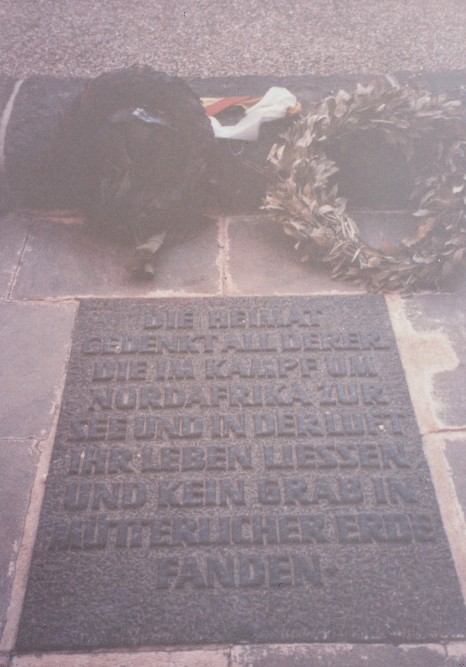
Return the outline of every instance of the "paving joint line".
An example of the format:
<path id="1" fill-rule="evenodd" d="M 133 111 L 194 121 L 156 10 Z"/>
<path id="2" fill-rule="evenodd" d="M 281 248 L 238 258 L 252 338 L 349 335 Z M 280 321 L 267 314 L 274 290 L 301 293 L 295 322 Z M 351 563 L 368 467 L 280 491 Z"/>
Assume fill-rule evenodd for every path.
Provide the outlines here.
<path id="1" fill-rule="evenodd" d="M 220 296 L 225 296 L 227 293 L 226 281 L 227 283 L 227 262 L 228 246 L 229 244 L 228 239 L 227 222 L 225 216 L 219 216 L 218 223 L 218 237 L 217 241 L 219 250 L 216 263 L 219 270 L 219 288 Z"/>
<path id="2" fill-rule="evenodd" d="M 42 438 L 35 436 L 28 435 L 30 436 L 0 436 L 0 442 L 17 442 L 19 441 L 32 444 L 37 443 L 46 437 Z"/>
<path id="3" fill-rule="evenodd" d="M 15 82 L 13 89 L 1 115 L 0 122 L 0 172 L 5 172 L 5 145 L 6 133 L 13 110 L 15 101 L 23 84 L 26 79 L 20 79 Z"/>
<path id="4" fill-rule="evenodd" d="M 450 434 L 455 435 L 459 434 L 459 435 L 463 434 L 466 435 L 466 426 L 462 426 L 460 427 L 449 427 L 441 428 L 434 430 L 428 430 L 419 434 L 423 437 L 426 437 L 440 435 L 446 435 Z"/>
<path id="5" fill-rule="evenodd" d="M 91 297 L 81 297 L 78 296 L 74 297 L 47 297 L 41 298 L 37 297 L 33 298 L 7 298 L 3 300 L 6 303 L 20 305 L 40 306 L 53 304 L 72 305 L 78 305 L 80 300 L 83 298 L 93 298 Z M 108 297 L 99 297 L 103 299 Z"/>
<path id="6" fill-rule="evenodd" d="M 14 270 L 9 287 L 7 297 L 7 301 L 12 301 L 13 299 L 12 294 L 16 284 L 23 261 L 24 256 L 29 239 L 30 233 L 29 228 L 28 228 L 25 235 L 24 241 L 21 248 L 17 264 Z"/>
<path id="7" fill-rule="evenodd" d="M 230 236 L 229 232 L 231 221 L 231 217 L 224 218 L 224 231 L 223 244 L 224 264 L 223 287 L 223 296 L 230 296 L 235 293 L 234 287 L 234 283 L 231 276 L 229 268 L 230 266 Z"/>
<path id="8" fill-rule="evenodd" d="M 23 606 L 27 580 L 33 552 L 45 488 L 45 482 L 48 475 L 56 430 L 58 421 L 59 411 L 55 407 L 51 425 L 47 437 L 43 442 L 49 441 L 49 448 L 39 446 L 43 443 L 37 443 L 36 449 L 38 453 L 38 459 L 34 479 L 29 494 L 22 533 L 19 542 L 19 546 L 15 562 L 15 567 L 6 614 L 6 618 L 1 639 L 0 650 L 8 651 L 13 654 Z"/>

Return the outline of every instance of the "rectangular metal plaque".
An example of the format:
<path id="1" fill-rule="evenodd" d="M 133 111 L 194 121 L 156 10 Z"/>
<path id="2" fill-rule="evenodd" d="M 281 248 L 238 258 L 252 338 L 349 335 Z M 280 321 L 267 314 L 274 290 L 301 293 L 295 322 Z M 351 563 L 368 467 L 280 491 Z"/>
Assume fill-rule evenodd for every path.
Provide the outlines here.
<path id="1" fill-rule="evenodd" d="M 17 643 L 17 651 L 176 644 L 255 642 L 420 642 L 465 637 L 464 607 L 384 300 L 375 296 L 258 298 L 133 300 L 86 300 L 80 304 L 66 384 Z"/>

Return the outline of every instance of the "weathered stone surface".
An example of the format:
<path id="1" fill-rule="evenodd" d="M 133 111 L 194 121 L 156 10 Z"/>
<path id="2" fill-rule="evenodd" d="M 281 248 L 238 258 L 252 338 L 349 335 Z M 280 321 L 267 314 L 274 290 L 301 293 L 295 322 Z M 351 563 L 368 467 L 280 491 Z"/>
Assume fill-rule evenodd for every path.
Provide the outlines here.
<path id="1" fill-rule="evenodd" d="M 450 342 L 453 352 L 456 356 L 456 363 L 455 367 L 447 371 L 435 373 L 432 378 L 431 402 L 438 422 L 441 428 L 466 428 L 466 413 L 464 399 L 464 385 L 466 358 L 466 293 L 461 290 L 455 294 L 417 295 L 404 302 L 404 311 L 414 330 L 420 337 L 434 333 L 442 335 Z"/>
<path id="2" fill-rule="evenodd" d="M 423 447 L 429 466 L 443 523 L 448 540 L 455 567 L 463 594 L 463 597 L 466 601 L 466 525 L 464 509 L 459 491 L 456 487 L 446 450 L 450 441 L 464 439 L 464 434 L 453 434 L 436 433 L 423 436 Z M 462 459 L 458 458 L 457 463 Z"/>
<path id="3" fill-rule="evenodd" d="M 5 149 L 5 165 L 11 201 L 9 206 L 39 206 L 48 204 L 50 191 L 50 175 L 48 154 L 64 109 L 84 88 L 84 79 L 62 79 L 44 76 L 27 78 L 23 83 L 16 99 L 6 134 Z"/>
<path id="4" fill-rule="evenodd" d="M 145 651 L 140 653 L 101 653 L 89 655 L 77 654 L 47 654 L 35 656 L 17 656 L 13 658 L 11 667 L 229 667 L 227 650 L 217 649 L 205 649 L 201 650 L 160 652 Z"/>
<path id="5" fill-rule="evenodd" d="M 279 646 L 256 646 L 234 647 L 232 651 L 231 667 L 311 667 L 360 667 L 364 665 L 376 667 L 458 667 L 458 663 L 451 659 L 446 658 L 445 649 L 441 646 L 363 646 L 340 645 L 330 646 L 283 645 Z"/>
<path id="6" fill-rule="evenodd" d="M 3 119 L 5 108 L 10 98 L 12 92 L 14 88 L 15 78 L 4 75 L 0 75 L 0 119 Z M 5 172 L 0 165 L 0 215 L 6 210 L 7 210 L 10 203 L 10 195 Z M 4 155 L 3 146 L 0 144 L 0 163 L 3 159 Z"/>
<path id="7" fill-rule="evenodd" d="M 176 245 L 160 249 L 156 268 L 154 281 L 133 281 L 125 268 L 134 250 L 130 245 L 115 244 L 112 240 L 96 237 L 85 224 L 64 225 L 50 222 L 38 222 L 31 225 L 23 263 L 12 295 L 18 299 L 29 299 L 51 297 L 104 296 L 150 296 L 165 291 L 171 292 L 177 290 L 188 293 L 215 294 L 219 291 L 219 270 L 217 266 L 217 225 L 213 223 L 194 237 Z"/>
<path id="8" fill-rule="evenodd" d="M 384 240 L 397 245 L 401 240 L 414 234 L 417 226 L 417 220 L 411 216 L 409 212 L 404 210 L 392 211 L 364 210 L 355 210 L 350 213 L 358 226 L 362 238 L 368 244 L 378 248 L 383 248 Z"/>
<path id="9" fill-rule="evenodd" d="M 462 508 L 464 516 L 466 517 L 466 434 L 458 434 L 458 439 L 446 439 L 444 447 L 445 455 L 451 470 L 451 474 L 455 488 L 457 498 Z"/>
<path id="10" fill-rule="evenodd" d="M 128 652 L 124 653 L 72 654 L 67 653 L 18 656 L 14 656 L 10 667 L 154 667 L 228 667 L 298 667 L 359 667 L 366 664 L 372 667 L 386 667 L 394 665 L 398 667 L 464 667 L 461 663 L 465 661 L 464 645 L 457 644 L 444 647 L 440 645 L 428 645 L 420 646 L 406 645 L 398 647 L 377 645 L 365 646 L 337 645 L 324 646 L 308 645 L 278 645 L 244 646 L 232 647 L 230 663 L 228 660 L 228 650 L 217 649 L 161 652 L 146 651 L 139 653 Z M 5 667 L 9 656 L 5 656 Z"/>
<path id="11" fill-rule="evenodd" d="M 195 643 L 284 642 L 428 642 L 465 638 L 464 608 L 384 302 L 381 296 L 82 301 L 17 644 L 19 652 Z"/>
<path id="12" fill-rule="evenodd" d="M 11 217 L 0 219 L 0 266 L 2 267 L 0 273 L 0 300 L 7 297 L 13 276 L 18 264 L 24 244 L 26 238 L 28 226 L 26 221 L 19 219 Z"/>
<path id="13" fill-rule="evenodd" d="M 450 659 L 455 667 L 466 667 L 466 643 L 452 643 L 447 645 L 447 652 L 450 657 Z"/>
<path id="14" fill-rule="evenodd" d="M 0 367 L 2 371 L 2 380 L 0 384 L 0 438 L 43 438 L 50 429 L 60 381 L 65 369 L 66 355 L 75 313 L 75 306 L 63 304 L 39 304 L 31 305 L 12 303 L 0 303 Z"/>
<path id="15" fill-rule="evenodd" d="M 228 229 L 229 245 L 228 274 L 227 290 L 232 294 L 261 294 L 265 295 L 284 294 L 310 294 L 330 292 L 356 293 L 361 290 L 348 282 L 332 281 L 327 268 L 318 263 L 300 263 L 298 254 L 293 247 L 295 240 L 285 236 L 281 227 L 268 216 L 243 216 L 229 219 Z"/>
<path id="16" fill-rule="evenodd" d="M 15 568 L 15 562 L 21 539 L 26 511 L 28 507 L 30 493 L 37 461 L 37 452 L 32 441 L 17 441 L 13 440 L 5 441 L 0 441 L 0 468 L 1 472 L 0 499 L 0 638 L 6 621 L 6 615 Z"/>
<path id="17" fill-rule="evenodd" d="M 10 76 L 2 74 L 0 76 L 0 115 L 2 114 L 7 103 L 13 90 L 16 79 Z"/>

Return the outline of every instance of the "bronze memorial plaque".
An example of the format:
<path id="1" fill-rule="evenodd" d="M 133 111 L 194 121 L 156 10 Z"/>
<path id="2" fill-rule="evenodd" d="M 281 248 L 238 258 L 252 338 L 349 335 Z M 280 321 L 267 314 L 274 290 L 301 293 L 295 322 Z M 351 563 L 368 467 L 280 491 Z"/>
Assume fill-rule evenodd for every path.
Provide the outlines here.
<path id="1" fill-rule="evenodd" d="M 271 642 L 429 642 L 466 636 L 463 600 L 443 527 L 384 299 L 376 296 L 87 300 L 80 303 L 63 400 L 17 643 L 17 651 L 55 650 L 202 643 Z"/>

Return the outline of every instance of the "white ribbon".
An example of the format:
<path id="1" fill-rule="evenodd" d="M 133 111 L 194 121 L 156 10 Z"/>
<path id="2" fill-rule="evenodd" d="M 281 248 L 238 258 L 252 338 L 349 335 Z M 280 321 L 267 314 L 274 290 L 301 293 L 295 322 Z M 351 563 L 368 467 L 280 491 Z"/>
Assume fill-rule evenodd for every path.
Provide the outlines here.
<path id="1" fill-rule="evenodd" d="M 263 122 L 269 122 L 286 116 L 288 109 L 295 107 L 297 103 L 297 98 L 285 88 L 277 87 L 271 87 L 261 100 L 253 106 L 246 110 L 245 115 L 236 125 L 223 126 L 214 116 L 210 117 L 215 137 L 225 139 L 233 139 L 245 141 L 256 141 L 259 135 L 259 128 Z"/>

